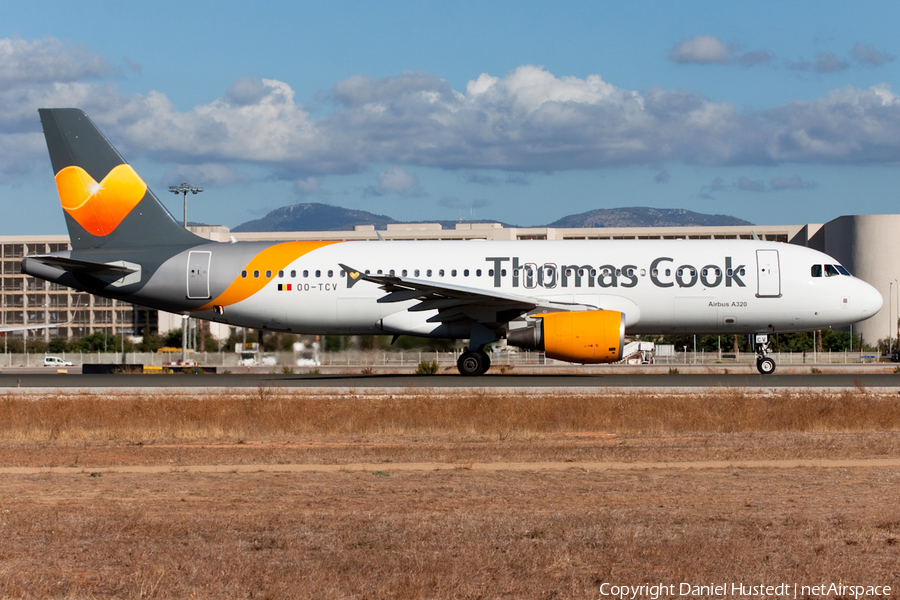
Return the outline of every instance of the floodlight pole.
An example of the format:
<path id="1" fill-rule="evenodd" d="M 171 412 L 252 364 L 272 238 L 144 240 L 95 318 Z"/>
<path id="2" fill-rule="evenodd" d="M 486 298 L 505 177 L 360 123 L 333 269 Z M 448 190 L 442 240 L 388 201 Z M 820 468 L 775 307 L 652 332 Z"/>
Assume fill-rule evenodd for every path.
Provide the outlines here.
<path id="1" fill-rule="evenodd" d="M 187 196 L 188 192 L 195 194 L 205 191 L 201 186 L 193 186 L 183 181 L 180 186 L 169 186 L 169 192 L 176 194 L 183 193 L 184 209 L 184 221 L 183 226 L 187 230 Z M 188 338 L 191 322 L 190 315 L 186 312 L 182 317 L 182 366 L 186 365 L 187 359 Z"/>
<path id="2" fill-rule="evenodd" d="M 202 186 L 194 186 L 190 185 L 186 182 L 184 182 L 179 186 L 169 186 L 169 192 L 176 194 L 182 193 L 184 198 L 184 228 L 187 229 L 187 193 L 190 192 L 196 194 L 204 191 Z"/>

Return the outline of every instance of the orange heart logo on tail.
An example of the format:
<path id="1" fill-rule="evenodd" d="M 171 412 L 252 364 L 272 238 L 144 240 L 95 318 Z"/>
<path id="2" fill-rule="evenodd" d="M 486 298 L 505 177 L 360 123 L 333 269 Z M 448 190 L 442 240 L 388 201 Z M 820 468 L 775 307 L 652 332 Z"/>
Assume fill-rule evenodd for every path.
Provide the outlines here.
<path id="1" fill-rule="evenodd" d="M 351 278 L 355 280 L 356 279 L 360 276 L 360 273 L 358 272 L 350 272 L 349 274 Z"/>
<path id="2" fill-rule="evenodd" d="M 62 207 L 73 218 L 89 233 L 96 236 L 104 236 L 112 232 L 141 200 L 145 195 L 147 187 L 129 164 L 122 164 L 113 168 L 99 184 L 83 169 L 77 166 L 69 166 L 59 171 L 55 177 Z"/>

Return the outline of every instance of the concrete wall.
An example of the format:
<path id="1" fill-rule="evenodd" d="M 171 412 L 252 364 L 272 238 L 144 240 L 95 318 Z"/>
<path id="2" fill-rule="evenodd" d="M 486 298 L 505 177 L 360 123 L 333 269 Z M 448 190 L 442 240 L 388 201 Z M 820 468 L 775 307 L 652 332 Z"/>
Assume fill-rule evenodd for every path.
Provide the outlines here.
<path id="1" fill-rule="evenodd" d="M 854 326 L 854 331 L 862 334 L 865 341 L 873 345 L 880 339 L 893 337 L 895 345 L 897 336 L 898 301 L 900 270 L 900 214 L 845 216 L 826 223 L 822 229 L 823 251 L 836 259 L 854 275 L 876 287 L 884 299 L 884 305 L 880 312 L 873 317 Z"/>

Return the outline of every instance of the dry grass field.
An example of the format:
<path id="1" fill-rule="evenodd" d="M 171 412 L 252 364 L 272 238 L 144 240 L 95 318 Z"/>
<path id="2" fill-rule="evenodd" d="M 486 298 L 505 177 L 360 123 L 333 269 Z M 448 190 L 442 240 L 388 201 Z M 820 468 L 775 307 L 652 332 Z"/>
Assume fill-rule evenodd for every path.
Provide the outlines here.
<path id="1" fill-rule="evenodd" d="M 708 594 L 679 594 L 679 584 L 844 584 L 900 587 L 900 395 L 856 389 L 840 393 L 746 392 L 730 389 L 703 393 L 633 393 L 460 391 L 351 394 L 337 397 L 310 391 L 262 388 L 238 393 L 200 394 L 185 390 L 105 397 L 87 392 L 0 395 L 0 598 L 602 598 L 612 585 L 675 584 L 674 597 L 714 597 Z"/>

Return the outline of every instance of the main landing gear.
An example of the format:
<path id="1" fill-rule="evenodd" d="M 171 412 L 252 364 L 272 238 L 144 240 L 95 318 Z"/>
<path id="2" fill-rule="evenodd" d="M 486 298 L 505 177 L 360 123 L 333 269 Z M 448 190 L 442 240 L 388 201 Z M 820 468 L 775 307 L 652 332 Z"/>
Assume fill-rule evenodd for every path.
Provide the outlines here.
<path id="1" fill-rule="evenodd" d="M 757 355 L 756 362 L 757 369 L 760 374 L 767 375 L 773 373 L 776 368 L 776 364 L 773 359 L 767 356 L 770 351 L 768 338 L 768 334 L 756 334 L 755 339 L 755 347 Z"/>
<path id="2" fill-rule="evenodd" d="M 481 350 L 469 351 L 461 354 L 456 364 L 461 375 L 468 376 L 473 376 L 482 375 L 487 372 L 490 366 L 490 358 L 488 354 Z"/>
<path id="3" fill-rule="evenodd" d="M 483 350 L 487 345 L 498 339 L 497 331 L 476 322 L 472 324 L 469 341 L 468 350 L 461 355 L 457 362 L 457 367 L 461 375 L 468 376 L 476 376 L 485 374 L 490 367 L 491 362 L 488 354 Z"/>

